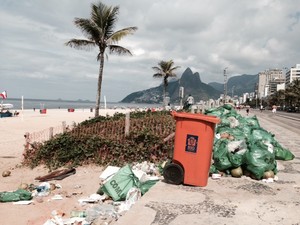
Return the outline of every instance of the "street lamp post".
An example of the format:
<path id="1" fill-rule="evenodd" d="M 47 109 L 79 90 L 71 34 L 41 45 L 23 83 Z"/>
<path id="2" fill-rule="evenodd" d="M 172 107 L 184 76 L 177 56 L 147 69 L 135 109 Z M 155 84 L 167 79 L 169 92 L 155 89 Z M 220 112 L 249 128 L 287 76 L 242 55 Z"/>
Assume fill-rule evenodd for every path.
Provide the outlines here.
<path id="1" fill-rule="evenodd" d="M 256 101 L 255 99 L 256 103 L 256 110 L 258 107 L 258 83 L 256 83 L 255 86 L 255 95 Z"/>
<path id="2" fill-rule="evenodd" d="M 227 67 L 226 67 L 223 72 L 224 76 L 224 105 L 226 103 L 227 95 L 227 73 L 226 72 L 228 71 L 225 71 L 229 68 Z"/>

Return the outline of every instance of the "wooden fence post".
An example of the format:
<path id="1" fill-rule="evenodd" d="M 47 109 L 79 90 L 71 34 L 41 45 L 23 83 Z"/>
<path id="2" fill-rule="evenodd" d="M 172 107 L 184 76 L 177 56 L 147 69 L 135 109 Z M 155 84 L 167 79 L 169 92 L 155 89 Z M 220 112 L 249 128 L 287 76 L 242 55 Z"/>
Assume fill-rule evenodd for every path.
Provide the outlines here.
<path id="1" fill-rule="evenodd" d="M 130 125 L 130 112 L 128 112 L 126 113 L 125 122 L 125 136 L 128 136 L 129 135 Z"/>
<path id="2" fill-rule="evenodd" d="M 66 122 L 64 120 L 62 123 L 62 128 L 64 134 L 66 131 Z"/>
<path id="3" fill-rule="evenodd" d="M 30 136 L 29 132 L 26 132 L 24 136 L 25 138 L 25 150 L 26 152 L 29 148 L 30 144 Z"/>
<path id="4" fill-rule="evenodd" d="M 49 139 L 53 138 L 53 127 L 50 127 L 49 130 Z"/>

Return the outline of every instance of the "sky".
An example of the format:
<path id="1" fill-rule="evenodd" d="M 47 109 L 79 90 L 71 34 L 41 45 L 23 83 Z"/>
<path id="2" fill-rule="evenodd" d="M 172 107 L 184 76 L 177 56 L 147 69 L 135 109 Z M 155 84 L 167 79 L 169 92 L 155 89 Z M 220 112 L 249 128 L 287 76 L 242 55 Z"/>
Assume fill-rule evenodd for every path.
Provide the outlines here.
<path id="1" fill-rule="evenodd" d="M 154 0 L 102 0 L 104 4 L 120 7 L 119 19 L 116 24 L 115 31 L 127 27 L 135 26 L 139 29 L 132 35 L 125 37 L 118 44 L 130 50 L 133 55 L 129 56 L 108 55 L 105 61 L 102 86 L 101 101 L 105 97 L 108 102 L 119 102 L 130 93 L 155 87 L 161 84 L 162 80 L 153 77 L 154 72 L 152 67 L 157 65 L 160 60 L 173 60 L 176 66 L 180 66 L 176 73 L 179 79 L 186 68 L 191 68 L 194 73 L 198 72 L 203 83 L 215 82 L 224 83 L 223 69 L 227 68 L 228 77 L 244 74 L 257 74 L 261 71 L 274 68 L 289 68 L 300 62 L 300 47 L 299 43 L 300 31 L 300 0 Z M 57 99 L 72 100 L 81 99 L 95 101 L 99 68 L 99 62 L 95 59 L 98 53 L 96 48 L 90 51 L 79 50 L 63 45 L 72 38 L 85 38 L 81 32 L 74 24 L 74 18 L 90 18 L 91 4 L 100 1 L 84 0 L 0 0 L 0 92 L 6 90 L 9 98 Z"/>

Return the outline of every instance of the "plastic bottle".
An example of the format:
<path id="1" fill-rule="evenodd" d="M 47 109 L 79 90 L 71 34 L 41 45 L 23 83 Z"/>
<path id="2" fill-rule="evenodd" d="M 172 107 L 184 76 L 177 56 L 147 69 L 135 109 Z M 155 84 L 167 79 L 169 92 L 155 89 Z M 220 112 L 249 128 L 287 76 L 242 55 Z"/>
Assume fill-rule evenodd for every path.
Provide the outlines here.
<path id="1" fill-rule="evenodd" d="M 81 217 L 82 218 L 87 216 L 87 215 L 86 211 L 80 211 L 75 210 L 71 211 L 71 212 L 70 216 L 73 217 Z"/>

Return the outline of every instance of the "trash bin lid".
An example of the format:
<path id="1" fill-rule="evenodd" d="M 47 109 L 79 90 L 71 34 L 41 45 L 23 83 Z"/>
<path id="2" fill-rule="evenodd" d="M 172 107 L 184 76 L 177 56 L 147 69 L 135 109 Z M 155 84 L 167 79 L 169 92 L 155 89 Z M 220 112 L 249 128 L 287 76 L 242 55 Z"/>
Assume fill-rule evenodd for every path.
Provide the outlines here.
<path id="1" fill-rule="evenodd" d="M 215 116 L 211 116 L 200 114 L 196 114 L 181 112 L 176 112 L 174 111 L 173 110 L 172 115 L 176 120 L 176 116 L 178 118 L 183 118 L 197 120 L 205 121 L 217 124 L 220 123 L 220 118 L 219 118 Z"/>

